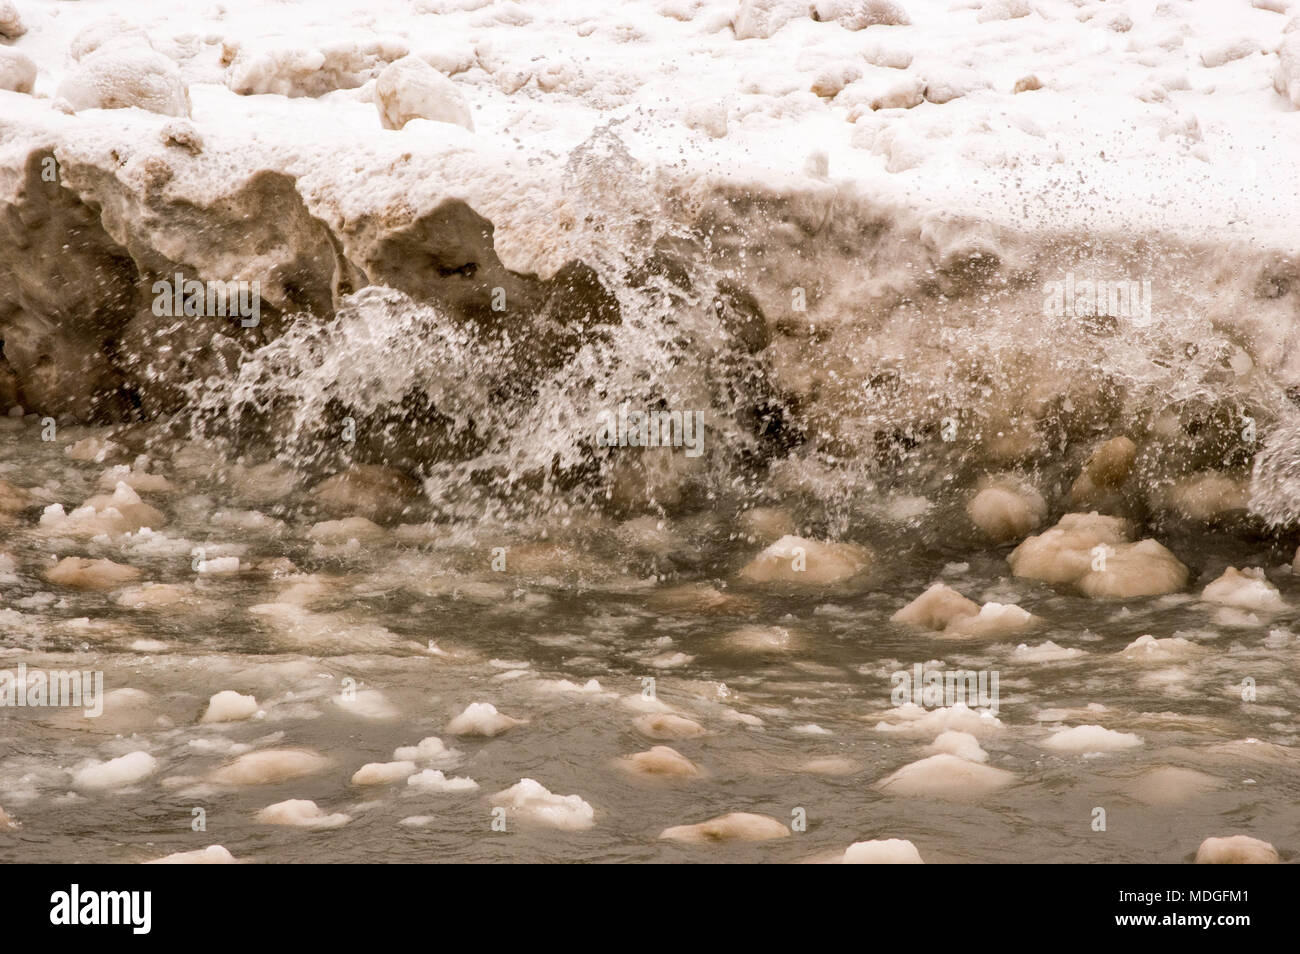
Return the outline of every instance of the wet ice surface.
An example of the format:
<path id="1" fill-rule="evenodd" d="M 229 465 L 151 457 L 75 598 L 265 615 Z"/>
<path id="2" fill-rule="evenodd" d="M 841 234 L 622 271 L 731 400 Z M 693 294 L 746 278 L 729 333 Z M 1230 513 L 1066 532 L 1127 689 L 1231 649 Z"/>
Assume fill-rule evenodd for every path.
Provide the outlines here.
<path id="1" fill-rule="evenodd" d="M 1228 537 L 1165 541 L 1193 571 L 1192 584 L 1175 596 L 1100 602 L 1008 573 L 1007 550 L 873 541 L 876 562 L 865 576 L 817 587 L 746 581 L 739 572 L 764 543 L 733 538 L 723 515 L 630 529 L 606 518 L 543 519 L 520 529 L 468 522 L 402 529 L 310 529 L 318 520 L 282 503 L 257 502 L 233 483 L 194 478 L 159 461 L 173 488 L 139 491 L 168 521 L 150 535 L 82 536 L 38 524 L 43 507 L 58 501 L 70 512 L 104 487 L 106 464 L 69 459 L 64 452 L 85 430 L 42 444 L 36 422 L 3 421 L 0 480 L 49 492 L 0 524 L 0 593 L 0 668 L 103 670 L 107 703 L 98 720 L 71 709 L 0 709 L 0 805 L 22 828 L 0 834 L 0 861 L 138 862 L 218 844 L 243 861 L 832 861 L 854 842 L 906 838 L 926 862 L 1189 862 L 1207 836 L 1254 835 L 1292 859 L 1300 830 L 1296 708 L 1300 609 L 1250 609 L 1200 601 L 1201 590 L 1228 567 L 1262 566 L 1286 607 L 1300 607 L 1286 552 Z M 977 603 L 1017 603 L 1043 622 L 1007 637 L 956 638 L 890 621 L 895 612 L 940 580 Z M 891 674 L 918 665 L 999 672 L 998 717 L 893 711 Z M 660 833 L 732 813 L 768 816 L 787 826 L 806 814 L 806 831 L 727 842 L 662 840 Z M 139 569 L 139 579 L 98 589 L 52 584 L 42 572 L 63 556 L 109 559 Z M 505 572 L 492 570 L 493 547 L 505 547 Z M 1096 807 L 1106 810 L 1106 831 L 1093 831 Z M 206 812 L 206 831 L 192 831 L 196 808 Z M 674 563 L 661 556 L 679 550 L 697 555 Z"/>

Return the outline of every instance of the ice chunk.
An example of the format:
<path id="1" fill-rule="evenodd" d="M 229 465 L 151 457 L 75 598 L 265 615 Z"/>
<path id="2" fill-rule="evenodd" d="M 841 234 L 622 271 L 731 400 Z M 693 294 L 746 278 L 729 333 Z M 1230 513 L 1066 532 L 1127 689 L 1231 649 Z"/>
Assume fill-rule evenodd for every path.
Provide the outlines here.
<path id="1" fill-rule="evenodd" d="M 1259 839 L 1244 835 L 1234 835 L 1226 837 L 1210 837 L 1205 839 L 1198 849 L 1195 864 L 1279 864 L 1279 854 L 1272 845 Z"/>
<path id="2" fill-rule="evenodd" d="M 108 46 L 87 56 L 69 72 L 58 88 L 58 95 L 76 110 L 129 108 L 134 107 L 165 115 L 187 117 L 190 113 L 189 93 L 176 63 L 164 55 L 144 46 Z"/>
<path id="3" fill-rule="evenodd" d="M 427 792 L 438 793 L 464 792 L 477 790 L 479 786 L 474 780 L 466 777 L 448 777 L 440 770 L 426 769 L 407 778 L 407 784 L 412 788 Z"/>
<path id="4" fill-rule="evenodd" d="M 375 86 L 375 101 L 384 129 L 399 130 L 411 119 L 424 119 L 461 126 L 471 132 L 475 130 L 468 106 L 456 84 L 424 60 L 416 56 L 406 56 L 390 64 L 380 73 Z"/>
<path id="5" fill-rule="evenodd" d="M 454 735 L 474 735 L 492 737 L 500 734 L 515 726 L 525 724 L 527 720 L 516 719 L 499 712 L 493 704 L 482 702 L 471 703 L 445 727 L 447 732 Z"/>
<path id="6" fill-rule="evenodd" d="M 351 783 L 358 786 L 386 784 L 410 778 L 416 771 L 416 764 L 412 761 L 395 761 L 383 763 L 368 763 L 354 773 L 351 779 Z"/>
<path id="7" fill-rule="evenodd" d="M 82 789 L 107 789 L 124 787 L 143 780 L 155 772 L 158 764 L 154 757 L 143 751 L 136 751 L 105 762 L 95 762 L 76 771 L 73 775 L 73 786 Z"/>
<path id="8" fill-rule="evenodd" d="M 217 769 L 210 774 L 211 780 L 220 784 L 239 785 L 256 785 L 277 783 L 323 772 L 330 763 L 328 759 L 313 751 L 302 749 L 269 749 L 244 754 L 228 764 Z"/>
<path id="9" fill-rule="evenodd" d="M 580 830 L 593 827 L 595 823 L 593 807 L 576 794 L 564 796 L 553 794 L 538 782 L 529 778 L 524 778 L 510 788 L 492 797 L 492 805 L 507 809 L 509 816 L 525 824 L 532 824 L 568 830 Z"/>
<path id="10" fill-rule="evenodd" d="M 1042 743 L 1045 747 L 1065 752 L 1080 753 L 1105 752 L 1118 751 L 1143 745 L 1141 738 L 1135 734 L 1119 732 L 1096 725 L 1083 725 L 1057 731 Z"/>
<path id="11" fill-rule="evenodd" d="M 758 583 L 779 582 L 812 585 L 824 585 L 842 582 L 855 576 L 870 566 L 871 556 L 868 550 L 852 544 L 814 541 L 788 534 L 764 550 L 742 569 L 740 574 L 743 579 Z"/>
<path id="12" fill-rule="evenodd" d="M 735 841 L 760 841 L 790 836 L 790 829 L 777 819 L 765 815 L 743 812 L 737 812 L 719 816 L 697 824 L 670 827 L 661 832 L 660 839 L 676 841 L 692 844 L 702 844 Z"/>
<path id="13" fill-rule="evenodd" d="M 1207 585 L 1200 596 L 1205 601 L 1257 612 L 1281 612 L 1288 608 L 1277 588 L 1267 581 L 1261 568 L 1249 568 L 1239 571 L 1229 566 L 1222 575 Z"/>
<path id="14" fill-rule="evenodd" d="M 235 864 L 239 863 L 226 848 L 220 845 L 213 845 L 203 849 L 171 854 L 145 863 L 149 864 Z"/>
<path id="15" fill-rule="evenodd" d="M 847 864 L 920 864 L 924 863 L 917 849 L 910 840 L 896 839 L 884 839 L 858 842 L 851 845 L 845 850 L 842 863 Z"/>
<path id="16" fill-rule="evenodd" d="M 340 827 L 351 821 L 351 817 L 342 813 L 326 814 L 314 801 L 301 799 L 290 799 L 267 806 L 257 813 L 256 820 L 264 824 L 269 824 L 319 829 L 327 829 Z"/>
<path id="17" fill-rule="evenodd" d="M 232 690 L 223 690 L 213 695 L 210 699 L 207 709 L 200 721 L 207 723 L 239 721 L 253 717 L 259 711 L 256 698 L 251 695 L 244 695 Z"/>
<path id="18" fill-rule="evenodd" d="M 887 794 L 907 796 L 928 796 L 957 799 L 978 796 L 996 791 L 1009 785 L 1016 779 L 1013 773 L 974 762 L 949 753 L 939 753 L 902 767 L 876 784 L 877 789 Z"/>
<path id="19" fill-rule="evenodd" d="M 645 751 L 621 758 L 617 762 L 618 766 L 633 774 L 648 777 L 694 777 L 699 775 L 699 770 L 696 765 L 671 747 L 659 745 Z"/>

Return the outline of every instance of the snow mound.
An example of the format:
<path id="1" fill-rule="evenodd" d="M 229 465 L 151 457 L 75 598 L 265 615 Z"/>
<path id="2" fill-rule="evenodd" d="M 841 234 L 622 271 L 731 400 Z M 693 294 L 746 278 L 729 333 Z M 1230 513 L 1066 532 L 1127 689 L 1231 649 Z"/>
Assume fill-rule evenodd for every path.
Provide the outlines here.
<path id="1" fill-rule="evenodd" d="M 88 56 L 69 72 L 58 88 L 58 95 L 69 103 L 74 110 L 136 108 L 169 116 L 188 117 L 190 113 L 189 92 L 176 63 L 162 54 L 143 46 L 129 45 L 104 48 Z"/>
<path id="2" fill-rule="evenodd" d="M 474 127 L 469 108 L 462 94 L 454 83 L 422 58 L 415 56 L 406 56 L 390 64 L 379 74 L 375 87 L 375 102 L 383 128 L 400 131 L 411 119 L 423 119 L 458 125 L 473 133 Z"/>
<path id="3" fill-rule="evenodd" d="M 0 90 L 31 94 L 33 90 L 38 70 L 35 62 L 23 52 L 0 46 Z"/>
<path id="4" fill-rule="evenodd" d="M 385 37 L 375 37 L 364 40 L 343 40 L 318 46 L 277 45 L 273 42 L 251 47 L 242 47 L 235 53 L 226 75 L 226 83 L 232 91 L 240 95 L 275 94 L 291 98 L 318 97 L 333 91 L 358 88 L 374 78 L 389 64 L 407 55 L 408 47 L 401 40 Z"/>

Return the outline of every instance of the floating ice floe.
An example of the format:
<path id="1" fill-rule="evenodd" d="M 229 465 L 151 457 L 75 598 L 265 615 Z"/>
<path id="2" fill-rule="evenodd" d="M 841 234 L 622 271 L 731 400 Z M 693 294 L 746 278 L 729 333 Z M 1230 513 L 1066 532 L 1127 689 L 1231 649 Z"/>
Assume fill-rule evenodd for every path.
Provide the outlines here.
<path id="1" fill-rule="evenodd" d="M 297 799 L 289 799 L 268 806 L 259 811 L 256 816 L 258 823 L 319 829 L 328 829 L 340 827 L 351 821 L 351 816 L 343 813 L 326 813 L 313 800 Z"/>
<path id="2" fill-rule="evenodd" d="M 564 796 L 553 794 L 536 780 L 525 778 L 512 787 L 493 796 L 491 800 L 494 806 L 505 808 L 510 817 L 521 823 L 570 830 L 581 830 L 595 826 L 594 808 L 577 794 Z"/>
<path id="3" fill-rule="evenodd" d="M 339 709 L 351 715 L 371 721 L 381 722 L 392 721 L 401 718 L 402 713 L 380 690 L 365 689 L 346 694 L 337 694 L 332 698 Z"/>
<path id="4" fill-rule="evenodd" d="M 229 556 L 198 560 L 195 567 L 198 574 L 210 576 L 234 574 L 240 572 L 241 564 L 238 557 Z"/>
<path id="5" fill-rule="evenodd" d="M 213 845 L 203 849 L 171 854 L 164 857 L 146 862 L 146 864 L 186 865 L 199 864 L 239 864 L 238 860 L 234 858 L 228 850 L 220 845 Z"/>
<path id="6" fill-rule="evenodd" d="M 319 522 L 312 526 L 307 534 L 309 539 L 319 543 L 334 545 L 353 543 L 371 543 L 383 539 L 387 533 L 382 527 L 363 517 L 349 517 L 343 519 Z"/>
<path id="7" fill-rule="evenodd" d="M 45 572 L 45 577 L 52 583 L 78 589 L 111 589 L 139 578 L 140 572 L 137 568 L 117 563 L 107 559 L 93 559 L 74 557 L 65 557 Z"/>
<path id="8" fill-rule="evenodd" d="M 1003 479 L 984 487 L 967 504 L 966 511 L 973 524 L 994 542 L 1007 542 L 1021 539 L 1040 526 L 1047 513 L 1047 505 L 1041 495 L 1016 481 Z"/>
<path id="9" fill-rule="evenodd" d="M 531 683 L 532 688 L 540 692 L 552 694 L 588 696 L 592 697 L 613 698 L 617 694 L 603 690 L 597 679 L 593 678 L 584 683 L 580 684 L 564 679 L 554 680 L 542 679 Z"/>
<path id="10" fill-rule="evenodd" d="M 1013 783 L 1016 777 L 1013 773 L 976 762 L 948 753 L 940 753 L 906 765 L 876 783 L 875 787 L 883 793 L 910 797 L 923 796 L 958 799 L 979 796 L 997 791 Z"/>
<path id="11" fill-rule="evenodd" d="M 1279 864 L 1279 855 L 1273 845 L 1254 837 L 1243 835 L 1234 835 L 1225 837 L 1210 837 L 1205 839 L 1199 847 L 1195 859 L 1195 864 Z"/>
<path id="12" fill-rule="evenodd" d="M 726 644 L 733 649 L 753 653 L 787 652 L 797 647 L 797 640 L 791 630 L 785 627 L 749 625 L 733 630 L 724 637 Z"/>
<path id="13" fill-rule="evenodd" d="M 66 514 L 62 504 L 52 504 L 46 507 L 39 521 L 41 529 L 50 532 L 87 537 L 103 535 L 114 536 L 138 531 L 144 528 L 158 529 L 166 523 L 163 513 L 144 502 L 128 484 L 119 481 L 111 495 L 96 495 L 87 499 L 82 506 Z"/>
<path id="14" fill-rule="evenodd" d="M 1096 598 L 1125 598 L 1166 594 L 1178 591 L 1186 584 L 1188 569 L 1154 539 L 1128 543 L 1129 526 L 1124 519 L 1092 513 L 1067 514 L 1052 528 L 1021 543 L 1007 558 L 1014 575 L 1048 582 L 1073 584 L 1086 595 Z"/>
<path id="15" fill-rule="evenodd" d="M 927 755 L 940 754 L 951 754 L 970 761 L 982 763 L 988 761 L 988 754 L 982 749 L 976 736 L 968 732 L 949 730 L 942 732 L 923 750 Z"/>
<path id="16" fill-rule="evenodd" d="M 478 783 L 469 777 L 448 777 L 442 771 L 434 769 L 426 769 L 411 775 L 406 779 L 408 787 L 422 791 L 433 793 L 448 793 L 474 791 L 479 788 Z"/>
<path id="17" fill-rule="evenodd" d="M 1035 625 L 1040 620 L 1017 605 L 990 602 L 981 606 L 943 583 L 935 583 L 910 603 L 895 613 L 891 618 L 894 622 L 920 626 L 954 637 L 995 637 L 1019 631 Z"/>
<path id="18" fill-rule="evenodd" d="M 1142 739 L 1135 734 L 1116 731 L 1096 725 L 1081 725 L 1057 731 L 1043 742 L 1044 746 L 1054 750 L 1081 754 L 1119 751 L 1143 745 Z"/>
<path id="19" fill-rule="evenodd" d="M 871 553 L 864 548 L 853 544 L 815 541 L 791 535 L 787 535 L 765 549 L 740 571 L 741 578 L 754 583 L 770 583 L 774 582 L 813 585 L 828 585 L 846 581 L 865 571 L 871 565 Z"/>
<path id="20" fill-rule="evenodd" d="M 394 761 L 383 763 L 368 763 L 356 771 L 351 778 L 351 783 L 358 786 L 379 785 L 386 784 L 407 779 L 418 771 L 414 761 Z"/>
<path id="21" fill-rule="evenodd" d="M 698 723 L 688 718 L 670 713 L 651 713 L 638 717 L 633 723 L 638 731 L 650 738 L 666 740 L 692 738 L 705 734 L 704 728 Z"/>
<path id="22" fill-rule="evenodd" d="M 425 738 L 413 746 L 401 746 L 394 750 L 394 759 L 400 761 L 412 761 L 417 763 L 455 760 L 462 754 L 457 750 L 448 748 L 439 737 L 430 736 Z"/>
<path id="23" fill-rule="evenodd" d="M 316 752 L 304 749 L 267 749 L 242 755 L 229 764 L 222 766 L 210 773 L 210 780 L 219 784 L 236 785 L 257 785 L 277 783 L 320 773 L 330 765 L 330 760 Z"/>
<path id="24" fill-rule="evenodd" d="M 698 767 L 670 746 L 652 746 L 649 750 L 620 758 L 616 763 L 619 767 L 632 774 L 646 777 L 661 778 L 678 778 L 695 777 L 700 774 Z"/>
<path id="25" fill-rule="evenodd" d="M 210 698 L 208 706 L 200 721 L 206 723 L 215 723 L 239 721 L 255 717 L 259 711 L 257 700 L 253 695 L 243 695 L 233 690 L 224 690 L 215 694 Z"/>
<path id="26" fill-rule="evenodd" d="M 716 817 L 700 823 L 670 827 L 661 832 L 660 839 L 693 844 L 701 844 L 740 841 L 761 841 L 791 836 L 791 830 L 777 819 L 765 815 L 743 812 L 735 812 Z"/>
<path id="27" fill-rule="evenodd" d="M 1118 654 L 1121 658 L 1131 661 L 1156 664 L 1183 660 L 1200 654 L 1204 651 L 1202 647 L 1182 637 L 1177 636 L 1162 638 L 1157 638 L 1148 634 L 1141 636 Z"/>
<path id="28" fill-rule="evenodd" d="M 526 724 L 528 720 L 514 718 L 499 712 L 493 704 L 484 702 L 476 702 L 469 705 L 448 723 L 445 731 L 453 735 L 471 735 L 491 737 L 498 735 L 518 725 Z"/>
<path id="29" fill-rule="evenodd" d="M 143 780 L 156 772 L 159 763 L 154 757 L 143 751 L 137 751 L 103 762 L 94 762 L 75 771 L 72 780 L 74 787 L 81 789 L 92 789 L 97 790 L 127 787 Z"/>
<path id="30" fill-rule="evenodd" d="M 858 842 L 851 845 L 845 850 L 842 860 L 844 864 L 924 864 L 917 848 L 909 840 L 899 839 L 883 839 Z"/>
<path id="31" fill-rule="evenodd" d="M 1207 585 L 1202 591 L 1201 598 L 1208 602 L 1250 611 L 1273 613 L 1285 611 L 1288 607 L 1275 586 L 1268 582 L 1261 568 L 1249 568 L 1239 571 L 1229 566 L 1222 575 Z"/>
<path id="32" fill-rule="evenodd" d="M 947 730 L 963 731 L 979 737 L 1003 731 L 1005 727 L 999 719 L 987 712 L 974 710 L 962 702 L 946 708 L 927 709 L 910 702 L 884 713 L 886 718 L 876 724 L 875 731 L 920 737 L 934 737 Z"/>
<path id="33" fill-rule="evenodd" d="M 115 490 L 119 483 L 125 484 L 136 492 L 168 492 L 175 489 L 165 476 L 141 470 L 136 470 L 127 465 L 112 466 L 102 474 L 98 485 L 105 490 Z"/>
<path id="34" fill-rule="evenodd" d="M 1019 661 L 1032 663 L 1061 661 L 1078 658 L 1088 654 L 1080 649 L 1062 647 L 1049 640 L 1037 646 L 1030 646 L 1026 644 L 1021 644 L 1012 651 L 1012 658 Z"/>
<path id="35" fill-rule="evenodd" d="M 115 596 L 114 602 L 125 608 L 141 610 L 152 609 L 164 609 L 197 602 L 197 597 L 193 587 L 183 584 L 147 582 L 140 585 L 127 587 Z"/>

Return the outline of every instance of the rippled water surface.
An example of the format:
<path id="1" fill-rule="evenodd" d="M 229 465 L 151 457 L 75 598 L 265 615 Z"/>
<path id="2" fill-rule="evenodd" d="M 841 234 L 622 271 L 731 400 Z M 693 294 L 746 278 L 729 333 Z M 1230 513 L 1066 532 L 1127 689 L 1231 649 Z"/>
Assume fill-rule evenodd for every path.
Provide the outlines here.
<path id="1" fill-rule="evenodd" d="M 507 526 L 473 519 L 424 523 L 420 512 L 364 541 L 311 539 L 315 515 L 293 493 L 274 502 L 249 490 L 236 463 L 154 456 L 173 489 L 140 494 L 168 518 L 155 533 L 85 539 L 40 526 L 42 507 L 58 501 L 70 510 L 98 489 L 106 464 L 69 459 L 65 449 L 93 432 L 68 429 L 45 443 L 35 419 L 4 421 L 1 478 L 43 497 L 0 524 L 0 551 L 13 558 L 3 580 L 1 667 L 100 670 L 110 698 L 98 720 L 68 709 L 4 709 L 0 743 L 0 804 L 22 827 L 0 836 L 0 860 L 134 862 L 219 843 L 245 861 L 795 861 L 836 859 L 853 841 L 909 838 L 927 861 L 1188 861 L 1206 836 L 1246 832 L 1285 849 L 1300 836 L 1300 761 L 1297 757 L 1297 610 L 1258 615 L 1204 604 L 1197 595 L 1226 566 L 1263 566 L 1290 606 L 1300 601 L 1283 549 L 1220 535 L 1165 540 L 1195 575 L 1183 595 L 1097 602 L 1008 574 L 1005 550 L 971 545 L 913 517 L 871 531 L 877 562 L 865 577 L 827 587 L 744 584 L 737 572 L 767 541 L 747 537 L 726 509 L 676 519 L 628 521 L 570 513 Z M 876 787 L 890 773 L 925 756 L 941 725 L 904 723 L 891 700 L 891 674 L 918 665 L 999 673 L 997 719 L 965 715 L 988 759 L 1015 779 L 998 792 L 941 797 L 890 794 Z M 938 579 L 977 601 L 1018 602 L 1043 624 L 1008 638 L 947 639 L 890 622 L 891 615 Z M 181 590 L 173 604 L 135 609 L 117 588 L 89 592 L 49 584 L 41 573 L 57 556 L 107 557 Z M 595 827 L 572 832 L 514 822 L 495 832 L 490 797 L 526 778 L 592 805 Z M 478 782 L 475 791 L 430 793 L 403 782 L 357 787 L 352 773 L 433 735 L 458 752 L 435 767 Z M 319 773 L 267 785 L 222 786 L 208 776 L 241 752 L 288 747 L 314 749 L 330 761 Z M 658 839 L 662 829 L 736 811 L 761 813 L 807 830 L 753 844 L 684 845 Z M 1056 730 L 1090 724 L 1138 735 L 1142 745 L 1098 755 L 1062 754 L 1043 745 Z M 108 790 L 78 788 L 73 774 L 86 764 L 140 751 L 158 760 L 154 774 Z M 697 779 L 642 779 L 616 761 L 657 744 L 670 745 L 700 768 Z M 259 824 L 257 811 L 295 797 L 351 819 L 328 831 Z M 526 721 L 493 738 L 449 735 L 448 722 L 474 701 Z M 256 696 L 260 715 L 240 722 L 200 724 L 209 697 L 226 689 Z M 655 741 L 636 727 L 637 718 L 665 707 L 703 727 L 695 737 Z M 1184 651 L 1154 659 L 1124 649 L 1143 635 L 1186 638 Z M 240 571 L 226 575 L 194 572 L 196 547 L 208 558 L 238 556 Z M 195 808 L 206 811 L 206 832 L 192 831 Z M 1094 830 L 1095 809 L 1105 809 L 1106 830 Z"/>

